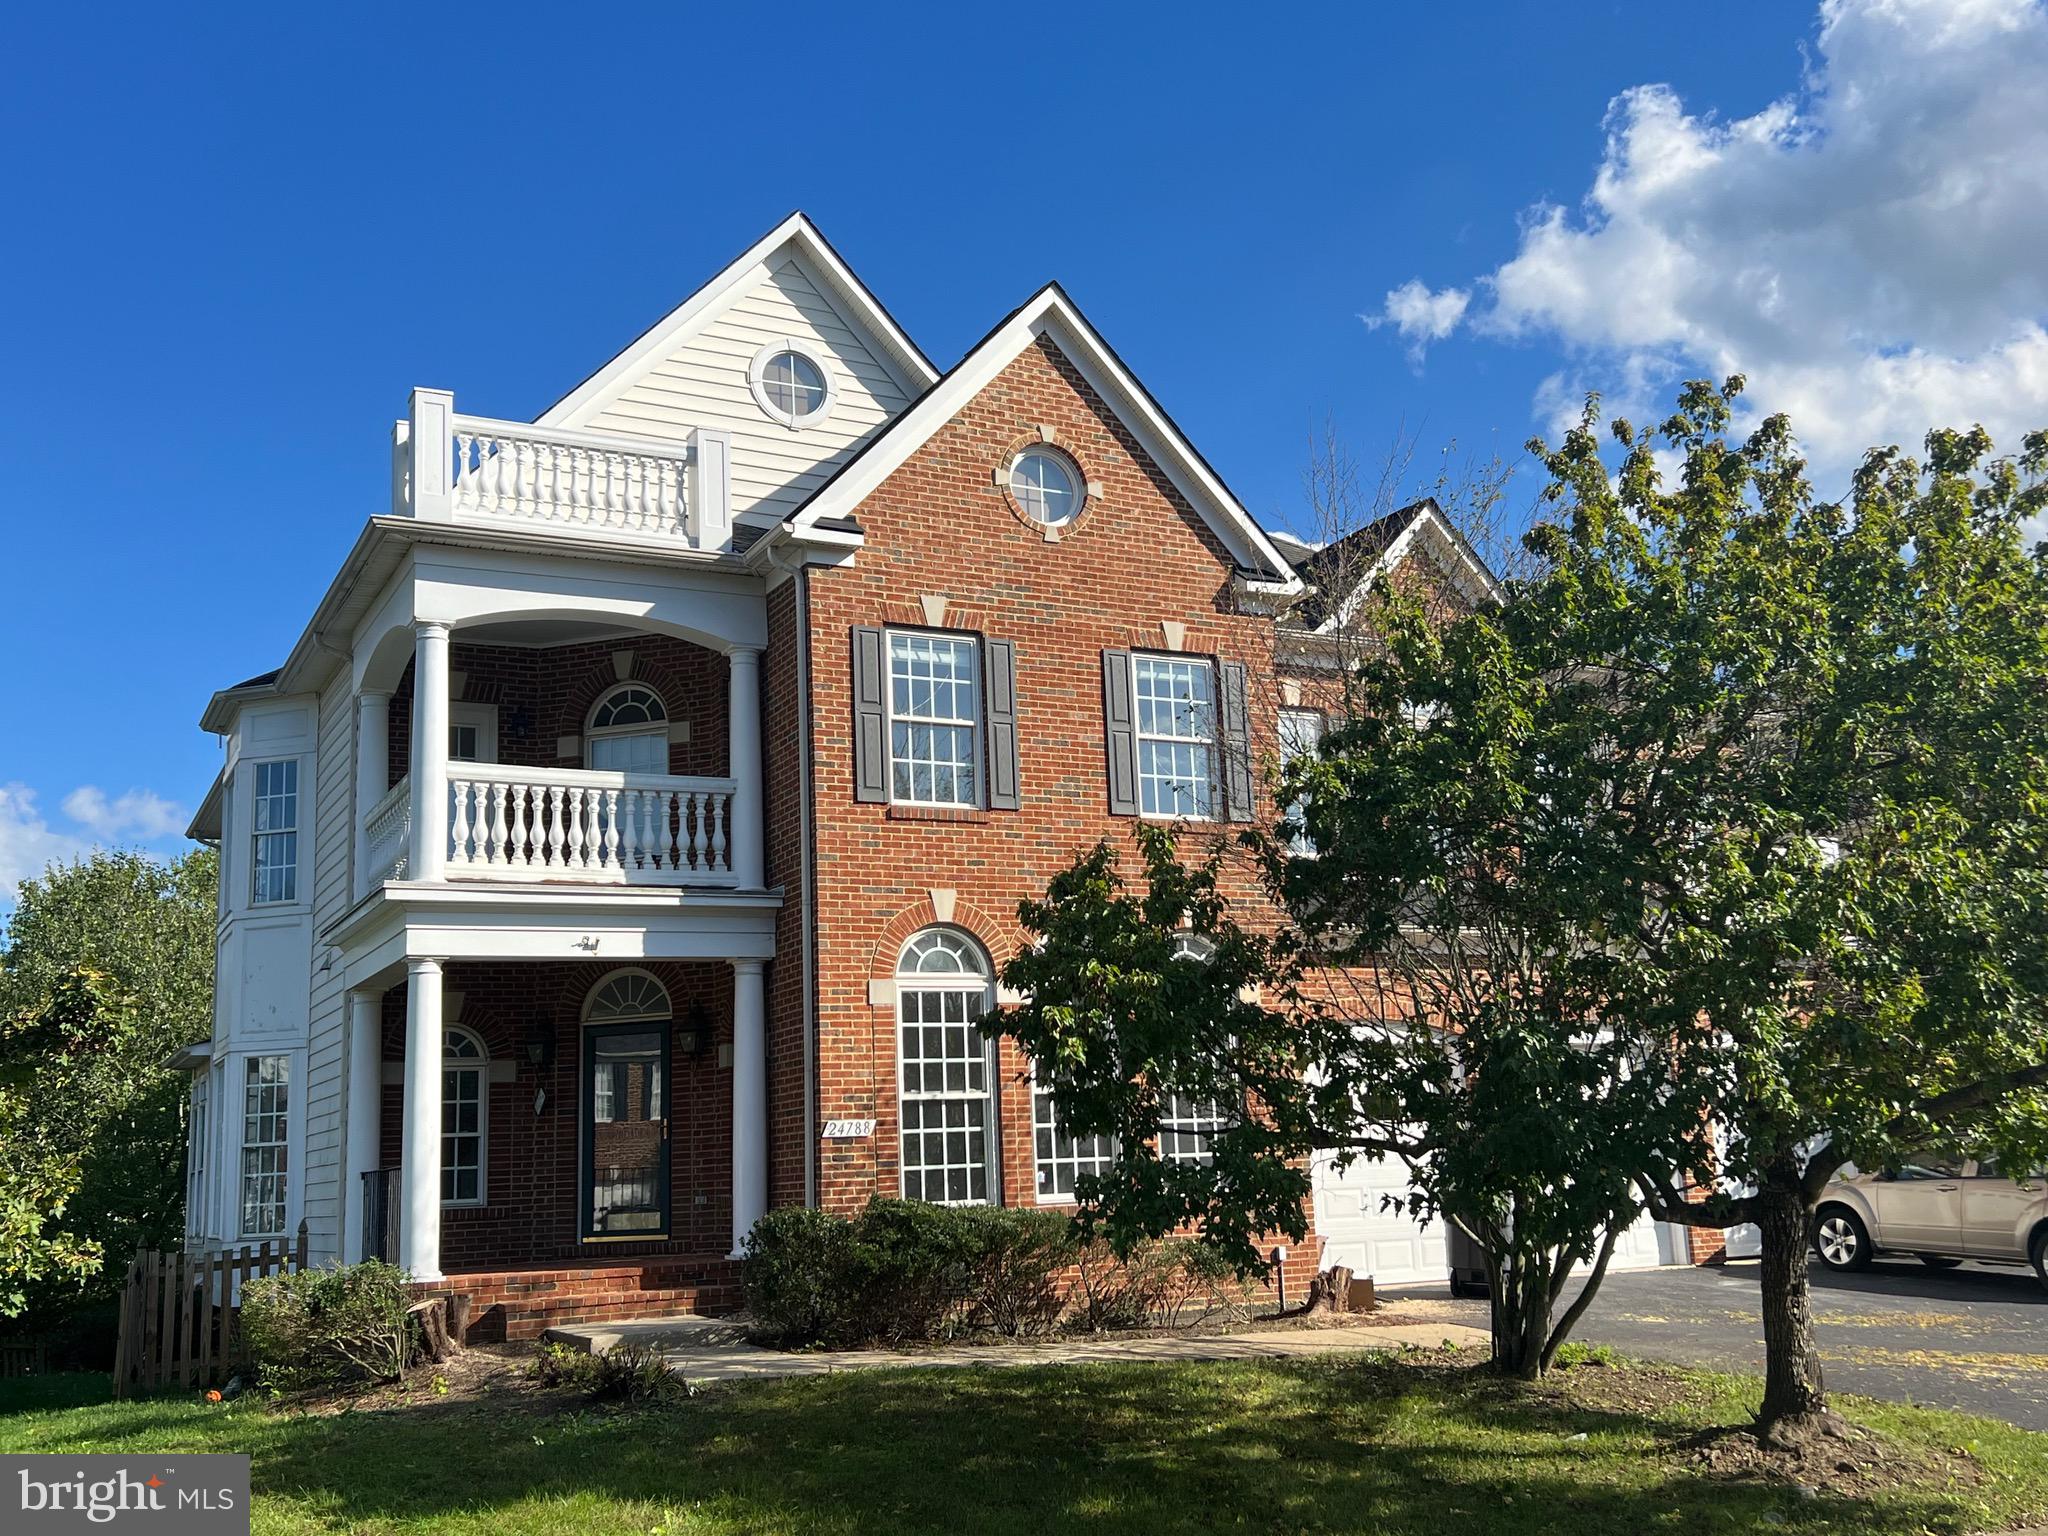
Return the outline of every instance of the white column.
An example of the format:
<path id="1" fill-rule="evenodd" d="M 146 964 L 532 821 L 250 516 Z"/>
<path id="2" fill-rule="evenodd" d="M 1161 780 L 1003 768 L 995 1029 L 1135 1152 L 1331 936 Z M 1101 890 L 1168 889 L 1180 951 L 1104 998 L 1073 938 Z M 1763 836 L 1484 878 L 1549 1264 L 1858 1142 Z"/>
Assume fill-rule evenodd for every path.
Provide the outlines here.
<path id="1" fill-rule="evenodd" d="M 733 1121 L 732 1136 L 734 1257 L 739 1257 L 752 1226 L 767 1210 L 768 1101 L 767 1097 L 764 963 L 759 959 L 731 961 L 734 977 Z"/>
<path id="2" fill-rule="evenodd" d="M 382 798 L 388 786 L 388 692 L 365 691 L 358 696 L 356 756 L 355 896 L 359 899 L 368 894 L 371 883 L 368 846 L 368 815 Z"/>
<path id="3" fill-rule="evenodd" d="M 408 961 L 407 1023 L 404 1080 L 400 1239 L 400 1262 L 416 1282 L 442 1279 L 439 1257 L 441 1207 L 442 1027 L 443 969 L 439 959 L 417 958 Z"/>
<path id="4" fill-rule="evenodd" d="M 447 854 L 448 785 L 447 754 L 449 723 L 449 625 L 425 620 L 415 623 L 416 639 L 413 711 L 413 843 L 407 878 L 415 881 L 438 882 L 444 878 Z"/>
<path id="5" fill-rule="evenodd" d="M 343 1192 L 339 1258 L 347 1264 L 363 1259 L 376 1235 L 367 1230 L 365 1219 L 365 1174 L 381 1166 L 382 1033 L 381 994 L 373 989 L 348 993 L 348 1060 L 345 1181 Z"/>
<path id="6" fill-rule="evenodd" d="M 740 888 L 757 889 L 764 885 L 762 750 L 758 649 L 736 647 L 727 652 L 729 664 L 728 774 L 736 781 L 730 816 L 730 858 Z"/>

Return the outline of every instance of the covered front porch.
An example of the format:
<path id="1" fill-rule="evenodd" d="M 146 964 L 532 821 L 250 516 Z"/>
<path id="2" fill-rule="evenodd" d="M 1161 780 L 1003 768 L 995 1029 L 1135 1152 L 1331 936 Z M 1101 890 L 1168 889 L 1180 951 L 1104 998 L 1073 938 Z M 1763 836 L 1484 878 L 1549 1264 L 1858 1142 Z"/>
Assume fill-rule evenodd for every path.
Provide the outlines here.
<path id="1" fill-rule="evenodd" d="M 767 1204 L 765 961 L 733 960 L 411 960 L 402 985 L 351 992 L 350 1211 L 342 1256 L 385 1258 L 405 1266 L 417 1280 L 468 1294 L 481 1336 L 533 1337 L 550 1325 L 736 1306 L 738 1247 Z"/>

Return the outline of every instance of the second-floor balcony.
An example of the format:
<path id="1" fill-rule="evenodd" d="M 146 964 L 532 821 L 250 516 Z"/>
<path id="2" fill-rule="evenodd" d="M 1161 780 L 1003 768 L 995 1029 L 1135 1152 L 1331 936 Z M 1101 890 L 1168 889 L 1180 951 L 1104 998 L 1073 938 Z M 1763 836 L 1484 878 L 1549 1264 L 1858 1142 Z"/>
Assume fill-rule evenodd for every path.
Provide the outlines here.
<path id="1" fill-rule="evenodd" d="M 723 431 L 697 430 L 683 440 L 638 439 L 606 432 L 565 430 L 459 414 L 448 391 L 415 389 L 407 418 L 395 424 L 393 443 L 393 514 L 433 521 L 538 527 L 625 541 L 719 552 L 731 546 L 730 437 Z"/>
<path id="2" fill-rule="evenodd" d="M 731 823 L 736 782 L 730 779 L 529 767 L 467 762 L 450 764 L 444 874 L 448 880 L 571 882 L 599 885 L 732 887 L 739 883 L 731 858 Z M 409 774 L 391 788 L 366 817 L 366 855 L 372 883 L 407 878 L 412 853 L 413 785 Z"/>

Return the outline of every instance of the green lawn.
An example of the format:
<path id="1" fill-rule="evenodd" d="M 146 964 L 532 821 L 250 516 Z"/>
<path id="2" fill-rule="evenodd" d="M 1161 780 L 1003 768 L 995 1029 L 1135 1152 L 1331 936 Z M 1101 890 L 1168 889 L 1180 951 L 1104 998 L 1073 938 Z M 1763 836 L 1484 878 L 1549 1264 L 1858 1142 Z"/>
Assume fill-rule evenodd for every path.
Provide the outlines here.
<path id="1" fill-rule="evenodd" d="M 1703 1467 L 1685 1441 L 1705 1426 L 1740 1422 L 1754 1402 L 1755 1381 L 1699 1373 L 1580 1365 L 1534 1395 L 1443 1363 L 1359 1356 L 1288 1362 L 875 1372 L 777 1381 L 713 1391 L 669 1411 L 566 1408 L 511 1391 L 486 1399 L 316 1417 L 281 1412 L 255 1400 L 211 1407 L 184 1399 L 110 1404 L 102 1377 L 0 1383 L 0 1451 L 229 1450 L 253 1453 L 257 1532 L 635 1533 L 912 1531 L 1174 1533 L 1232 1530 L 1408 1533 L 1577 1531 L 1598 1536 L 1660 1531 L 1943 1532 L 1999 1528 L 2048 1511 L 2048 1437 L 1953 1414 L 1848 1401 L 1849 1416 L 1941 1461 L 1964 1449 L 1978 1470 L 1974 1487 L 1925 1486 L 1855 1497 L 1734 1477 Z"/>

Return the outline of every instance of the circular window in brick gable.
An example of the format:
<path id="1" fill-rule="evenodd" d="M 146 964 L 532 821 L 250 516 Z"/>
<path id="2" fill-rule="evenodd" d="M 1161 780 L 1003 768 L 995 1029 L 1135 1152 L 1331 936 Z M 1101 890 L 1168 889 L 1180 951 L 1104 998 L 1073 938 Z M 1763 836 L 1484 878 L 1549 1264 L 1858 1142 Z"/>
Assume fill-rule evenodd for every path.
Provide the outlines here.
<path id="1" fill-rule="evenodd" d="M 1014 516 L 1052 542 L 1076 528 L 1099 495 L 1099 487 L 1089 480 L 1071 453 L 1042 428 L 1013 449 L 995 471 L 995 483 Z"/>

